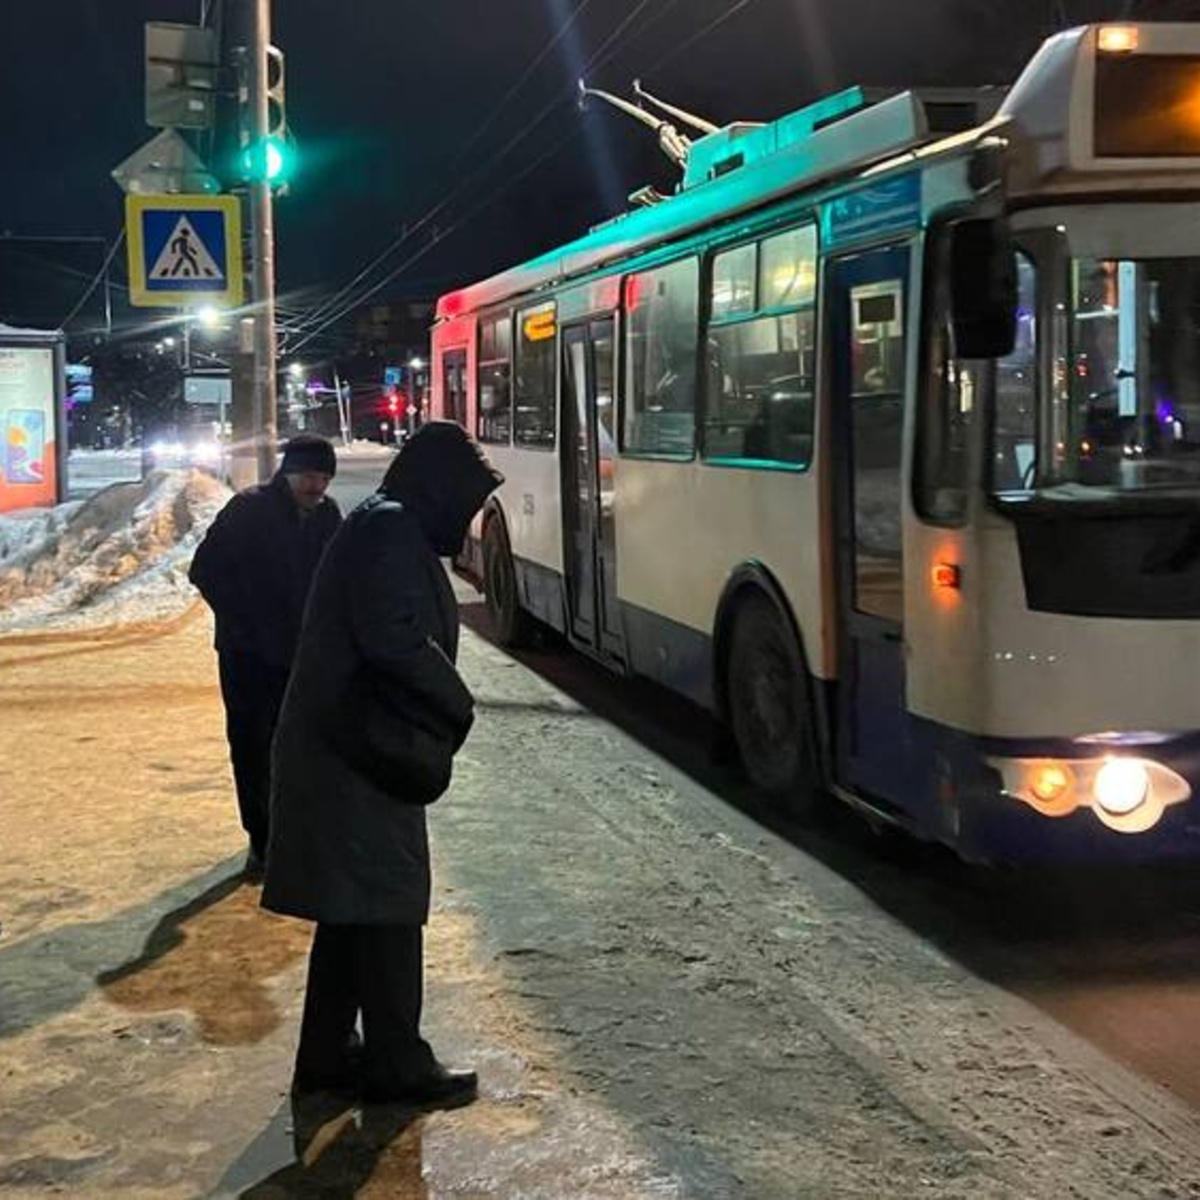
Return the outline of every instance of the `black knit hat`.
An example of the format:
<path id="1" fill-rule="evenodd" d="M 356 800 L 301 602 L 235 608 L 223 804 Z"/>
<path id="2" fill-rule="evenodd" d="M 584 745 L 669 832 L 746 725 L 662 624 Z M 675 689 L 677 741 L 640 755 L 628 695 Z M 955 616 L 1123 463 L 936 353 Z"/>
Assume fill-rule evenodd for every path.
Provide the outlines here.
<path id="1" fill-rule="evenodd" d="M 326 439 L 318 435 L 302 434 L 290 439 L 284 446 L 280 472 L 284 474 L 297 474 L 307 472 L 317 472 L 333 477 L 337 470 L 337 460 L 333 445 Z"/>

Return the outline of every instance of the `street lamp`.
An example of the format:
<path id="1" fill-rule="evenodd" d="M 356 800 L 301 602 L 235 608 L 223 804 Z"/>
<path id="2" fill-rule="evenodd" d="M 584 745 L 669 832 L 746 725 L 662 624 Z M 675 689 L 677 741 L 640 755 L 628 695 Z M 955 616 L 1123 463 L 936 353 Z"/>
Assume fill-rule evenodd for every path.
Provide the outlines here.
<path id="1" fill-rule="evenodd" d="M 221 324 L 221 311 L 214 306 L 206 304 L 196 312 L 196 320 L 204 330 L 211 333 L 217 331 Z"/>
<path id="2" fill-rule="evenodd" d="M 288 372 L 293 379 L 299 379 L 304 378 L 305 370 L 302 364 L 298 362 L 292 362 L 288 368 Z"/>

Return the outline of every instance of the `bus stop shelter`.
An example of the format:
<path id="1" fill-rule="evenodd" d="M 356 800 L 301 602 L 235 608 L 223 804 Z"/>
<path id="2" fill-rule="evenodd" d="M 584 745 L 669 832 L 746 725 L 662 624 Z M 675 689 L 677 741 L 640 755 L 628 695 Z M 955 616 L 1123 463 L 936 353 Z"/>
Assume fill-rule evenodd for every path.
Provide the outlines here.
<path id="1" fill-rule="evenodd" d="M 0 512 L 55 505 L 64 498 L 67 445 L 65 407 L 66 384 L 65 337 L 61 331 L 23 330 L 0 324 Z"/>

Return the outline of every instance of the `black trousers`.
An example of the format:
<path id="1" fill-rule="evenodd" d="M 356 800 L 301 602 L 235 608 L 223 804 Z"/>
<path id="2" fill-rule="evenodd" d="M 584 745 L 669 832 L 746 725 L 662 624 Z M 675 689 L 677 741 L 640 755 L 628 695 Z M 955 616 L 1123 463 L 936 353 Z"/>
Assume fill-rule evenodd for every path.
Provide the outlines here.
<path id="1" fill-rule="evenodd" d="M 269 827 L 270 767 L 271 746 L 289 676 L 288 669 L 271 665 L 252 655 L 222 650 L 219 655 L 220 680 L 226 715 L 226 728 L 241 820 L 253 850 L 261 858 L 265 858 Z"/>
<path id="2" fill-rule="evenodd" d="M 418 925 L 338 925 L 318 924 L 311 952 L 301 1031 L 296 1061 L 296 1075 L 311 1078 L 335 1077 L 345 1066 L 347 1048 L 361 1012 L 367 1085 L 399 1088 L 424 1078 L 435 1066 L 434 1053 L 419 1033 L 423 996 L 423 928 Z"/>

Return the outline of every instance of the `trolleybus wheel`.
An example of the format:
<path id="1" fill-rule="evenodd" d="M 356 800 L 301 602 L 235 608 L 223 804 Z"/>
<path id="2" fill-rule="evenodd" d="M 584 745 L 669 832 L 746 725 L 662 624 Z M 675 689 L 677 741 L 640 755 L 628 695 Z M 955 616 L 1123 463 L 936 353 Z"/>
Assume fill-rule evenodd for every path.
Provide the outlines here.
<path id="1" fill-rule="evenodd" d="M 813 723 L 805 665 L 794 635 L 776 606 L 764 594 L 756 593 L 743 600 L 735 615 L 726 673 L 729 722 L 745 774 L 758 790 L 781 801 L 781 805 L 796 816 L 812 816 L 818 804 L 819 785 Z"/>
<path id="2" fill-rule="evenodd" d="M 493 519 L 487 525 L 483 540 L 484 587 L 486 604 L 498 642 L 505 647 L 519 646 L 527 639 L 529 631 L 529 617 L 520 606 L 514 566 L 508 540 L 500 519 Z"/>

